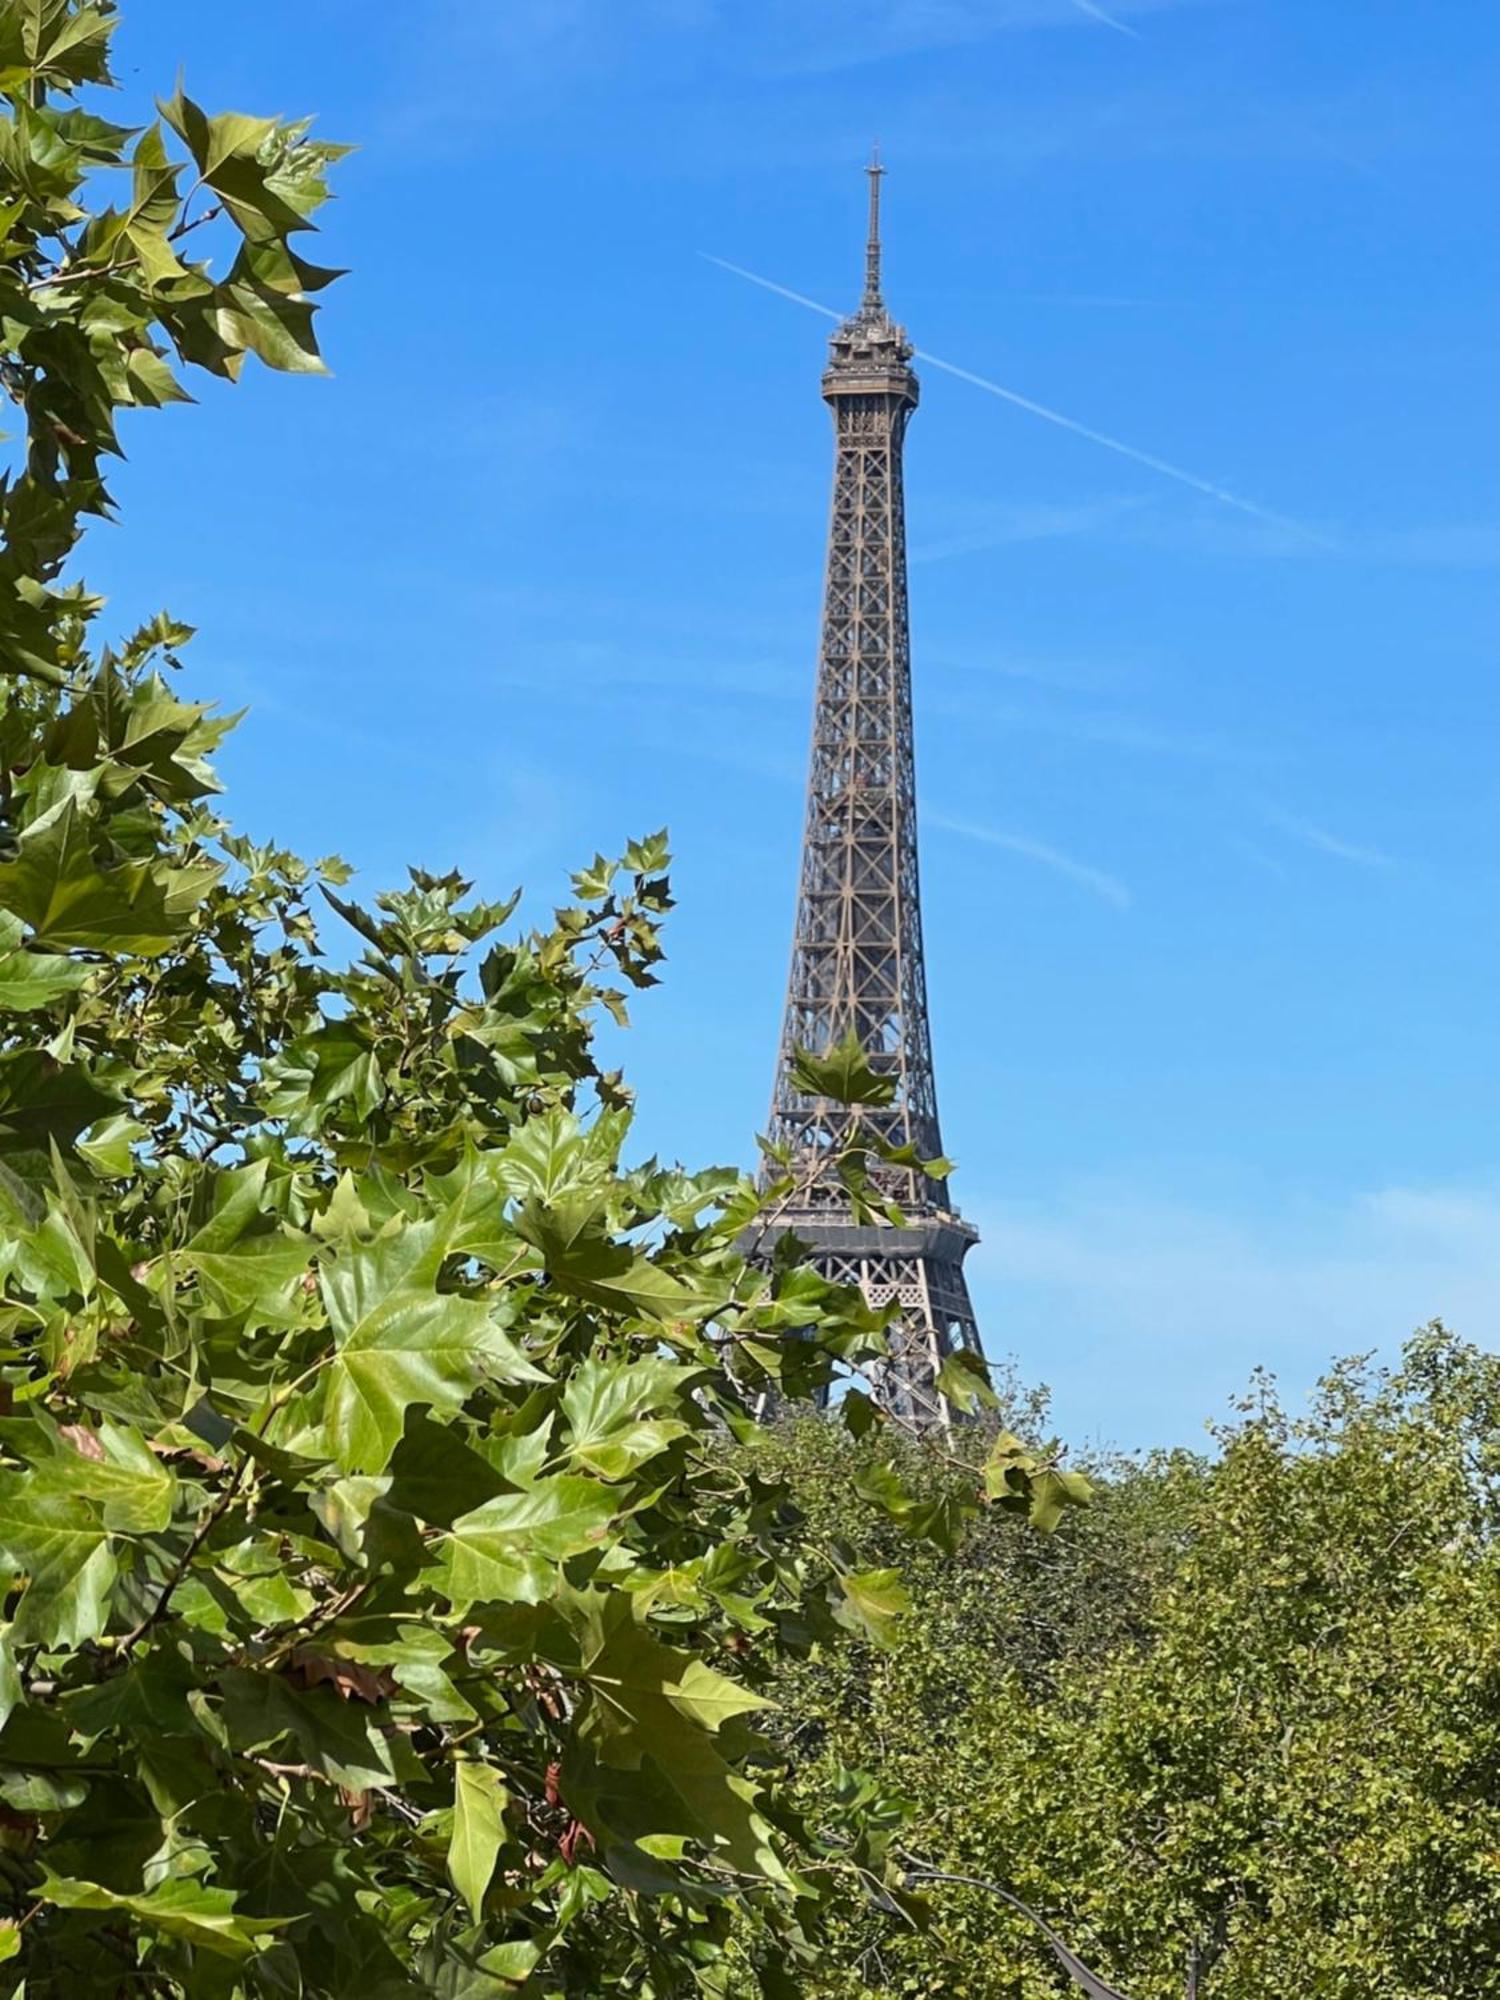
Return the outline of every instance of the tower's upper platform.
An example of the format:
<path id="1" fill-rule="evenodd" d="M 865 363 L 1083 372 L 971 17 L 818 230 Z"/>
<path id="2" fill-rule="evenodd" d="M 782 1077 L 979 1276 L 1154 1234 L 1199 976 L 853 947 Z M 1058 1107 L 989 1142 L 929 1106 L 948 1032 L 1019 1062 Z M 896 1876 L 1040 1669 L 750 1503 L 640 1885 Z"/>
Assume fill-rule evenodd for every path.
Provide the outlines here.
<path id="1" fill-rule="evenodd" d="M 914 408 L 919 396 L 917 377 L 910 366 L 913 350 L 904 330 L 888 313 L 881 292 L 880 183 L 884 170 L 875 160 L 867 170 L 870 183 L 869 231 L 867 241 L 865 291 L 859 309 L 839 326 L 830 341 L 830 360 L 822 379 L 823 394 L 829 401 L 856 395 L 895 395 Z"/>

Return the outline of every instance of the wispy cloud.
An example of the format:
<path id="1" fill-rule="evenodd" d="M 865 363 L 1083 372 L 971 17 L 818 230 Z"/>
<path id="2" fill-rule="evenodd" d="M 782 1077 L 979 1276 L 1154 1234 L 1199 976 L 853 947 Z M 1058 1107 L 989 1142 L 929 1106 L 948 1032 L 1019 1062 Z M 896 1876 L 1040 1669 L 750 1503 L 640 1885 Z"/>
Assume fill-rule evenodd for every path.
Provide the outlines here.
<path id="1" fill-rule="evenodd" d="M 1096 535 L 1144 504 L 1137 498 L 1129 496 L 1068 504 L 1038 502 L 986 507 L 970 528 L 915 545 L 909 559 L 914 563 L 928 563 L 1025 543 Z"/>
<path id="2" fill-rule="evenodd" d="M 1078 437 L 1283 532 L 1317 541 L 1322 539 L 1316 531 L 1241 496 L 1230 489 L 1055 410 L 997 382 L 925 350 L 916 349 L 916 358 L 930 368 L 935 368 Z M 707 262 L 834 321 L 841 321 L 846 315 L 766 277 L 710 253 L 699 252 Z"/>
<path id="3" fill-rule="evenodd" d="M 1480 521 L 1436 523 L 1371 532 L 1351 540 L 1349 553 L 1367 560 L 1404 566 L 1463 569 L 1492 569 L 1500 566 L 1500 521 Z"/>
<path id="4" fill-rule="evenodd" d="M 924 810 L 920 816 L 926 825 L 1018 856 L 1052 870 L 1119 909 L 1128 909 L 1134 900 L 1126 884 L 1106 871 L 1080 861 L 1043 842 L 944 814 Z"/>
<path id="5" fill-rule="evenodd" d="M 1141 39 L 1139 31 L 1106 11 L 1091 0 L 1071 0 L 1078 12 L 1124 36 L 1137 40 Z"/>
<path id="6" fill-rule="evenodd" d="M 985 530 L 983 509 L 974 530 L 952 535 L 924 548 L 913 560 L 959 556 L 1016 541 L 1067 535 L 1089 537 L 1158 551 L 1243 560 L 1316 560 L 1383 569 L 1490 571 L 1500 569 L 1500 520 L 1481 519 L 1385 526 L 1330 521 L 1298 522 L 1241 507 L 1236 515 L 1208 510 L 1174 511 L 1141 494 L 1053 507 L 1038 504 L 993 512 L 993 528 Z"/>
<path id="7" fill-rule="evenodd" d="M 1138 1172 L 1034 1200 L 995 1200 L 970 1187 L 963 1204 L 981 1235 L 968 1267 L 983 1322 L 1005 1329 L 993 1345 L 1016 1353 L 1025 1371 L 1045 1373 L 1057 1392 L 1056 1413 L 1065 1436 L 1092 1429 L 1128 1444 L 1188 1441 L 1241 1390 L 1256 1365 L 1271 1366 L 1299 1396 L 1334 1357 L 1378 1348 L 1390 1356 L 1412 1329 L 1437 1316 L 1467 1337 L 1492 1345 L 1500 1319 L 1500 1184 L 1398 1186 L 1317 1197 L 1280 1189 L 1276 1214 L 1263 1213 L 1239 1190 L 1143 1193 Z M 949 1118 L 949 1137 L 962 1152 L 962 1121 Z"/>
<path id="8" fill-rule="evenodd" d="M 1316 823 L 1278 808 L 1268 808 L 1265 815 L 1268 824 L 1319 852 L 1360 867 L 1385 869 L 1395 865 L 1393 857 L 1373 847 L 1348 841 Z"/>
<path id="9" fill-rule="evenodd" d="M 1108 13 L 1093 0 L 824 0 L 821 7 L 810 11 L 798 0 L 763 0 L 756 27 L 779 51 L 783 65 L 822 70 L 852 67 L 905 55 L 986 42 L 1005 32 L 1065 28 L 1084 16 L 1132 38 L 1140 38 L 1118 15 L 1156 13 L 1196 4 L 1199 0 L 1116 0 Z"/>
<path id="10" fill-rule="evenodd" d="M 1255 866 L 1281 880 L 1287 880 L 1290 872 L 1284 862 L 1267 853 L 1255 843 L 1237 838 L 1231 844 L 1235 850 Z"/>
<path id="11" fill-rule="evenodd" d="M 949 716 L 1003 733 L 1020 732 L 1143 755 L 1180 759 L 1258 772 L 1264 784 L 1269 752 L 1258 744 L 1220 734 L 1167 727 L 1124 710 L 1088 708 L 1045 700 L 1001 700 L 993 689 L 970 681 L 966 684 L 937 688 L 920 696 L 925 711 Z"/>
<path id="12" fill-rule="evenodd" d="M 1044 656 L 964 649 L 952 650 L 939 646 L 924 645 L 922 652 L 924 667 L 941 673 L 945 678 L 988 689 L 996 678 L 1028 684 L 1055 693 L 1068 695 L 1117 696 L 1140 687 L 1145 671 L 1138 660 L 1122 657 Z"/>
<path id="13" fill-rule="evenodd" d="M 1097 521 L 1095 532 L 1156 549 L 1244 559 L 1319 559 L 1380 568 L 1486 571 L 1500 569 L 1500 521 L 1484 519 L 1390 526 L 1321 522 L 1314 527 L 1204 513 L 1190 516 L 1140 508 Z"/>

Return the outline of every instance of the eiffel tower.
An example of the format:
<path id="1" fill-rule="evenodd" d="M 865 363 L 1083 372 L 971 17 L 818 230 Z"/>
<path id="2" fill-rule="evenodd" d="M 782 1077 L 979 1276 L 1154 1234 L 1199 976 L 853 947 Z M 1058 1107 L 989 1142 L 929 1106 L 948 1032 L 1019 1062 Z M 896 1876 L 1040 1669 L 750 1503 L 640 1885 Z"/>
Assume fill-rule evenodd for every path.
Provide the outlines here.
<path id="1" fill-rule="evenodd" d="M 771 1141 L 790 1152 L 798 1190 L 771 1234 L 790 1231 L 810 1247 L 815 1268 L 837 1282 L 858 1284 L 873 1305 L 900 1304 L 877 1387 L 891 1414 L 926 1428 L 952 1421 L 936 1377 L 950 1352 L 981 1346 L 962 1266 L 978 1233 L 952 1209 L 943 1184 L 914 1166 L 882 1166 L 874 1178 L 904 1216 L 904 1225 L 855 1223 L 834 1164 L 857 1119 L 922 1162 L 941 1155 L 920 916 L 902 465 L 904 430 L 919 397 L 910 344 L 881 295 L 880 164 L 870 165 L 865 290 L 859 309 L 835 331 L 821 391 L 833 414 L 837 446 L 797 918 L 770 1124 Z M 852 1031 L 875 1068 L 895 1081 L 890 1107 L 856 1112 L 798 1089 L 794 1067 L 799 1048 L 821 1053 Z"/>

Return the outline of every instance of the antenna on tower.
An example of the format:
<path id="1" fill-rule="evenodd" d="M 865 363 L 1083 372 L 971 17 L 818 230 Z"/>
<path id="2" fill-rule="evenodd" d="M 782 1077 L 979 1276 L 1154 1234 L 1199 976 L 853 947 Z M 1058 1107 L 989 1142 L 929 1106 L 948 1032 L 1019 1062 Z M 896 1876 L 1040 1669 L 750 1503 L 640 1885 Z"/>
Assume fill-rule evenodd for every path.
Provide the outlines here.
<path id="1" fill-rule="evenodd" d="M 885 170 L 880 162 L 878 139 L 872 146 L 871 160 L 866 169 L 869 180 L 869 224 L 866 255 L 866 284 L 863 304 L 867 307 L 879 308 L 881 304 L 880 183 Z"/>

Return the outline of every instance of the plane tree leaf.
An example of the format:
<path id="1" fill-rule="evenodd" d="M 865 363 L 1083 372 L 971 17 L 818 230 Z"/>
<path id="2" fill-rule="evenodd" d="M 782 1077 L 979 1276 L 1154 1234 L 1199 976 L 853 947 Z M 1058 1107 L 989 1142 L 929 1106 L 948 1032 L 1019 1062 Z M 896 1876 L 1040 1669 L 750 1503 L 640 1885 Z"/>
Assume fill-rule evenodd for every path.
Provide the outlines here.
<path id="1" fill-rule="evenodd" d="M 148 860 L 121 860 L 105 868 L 95 858 L 86 821 L 71 797 L 23 838 L 17 860 L 0 868 L 0 907 L 24 921 L 37 947 L 55 952 L 80 948 L 113 949 L 150 957 L 165 952 L 183 933 L 194 911 L 211 889 L 220 871 L 212 863 L 173 869 Z"/>
<path id="2" fill-rule="evenodd" d="M 345 1472 L 383 1472 L 398 1444 L 408 1411 L 419 1405 L 437 1412 L 456 1410 L 485 1373 L 504 1381 L 546 1383 L 549 1379 L 496 1322 L 492 1302 L 436 1290 L 436 1267 L 449 1243 L 439 1224 L 417 1224 L 370 1246 L 355 1246 L 329 1261 L 321 1280 L 335 1348 L 327 1376 L 324 1425 L 332 1457 Z"/>
<path id="3" fill-rule="evenodd" d="M 77 1495 L 95 1505 L 102 1526 L 112 1534 L 148 1534 L 163 1531 L 172 1519 L 178 1488 L 176 1475 L 130 1426 L 104 1418 L 95 1429 L 77 1424 L 58 1429 L 21 1418 L 0 1419 L 0 1439 L 31 1459 L 26 1491 L 39 1496 Z"/>
<path id="4" fill-rule="evenodd" d="M 235 1893 L 183 1878 L 170 1879 L 140 1893 L 118 1893 L 95 1884 L 52 1875 L 45 1880 L 41 1892 L 44 1901 L 59 1909 L 116 1912 L 127 1916 L 144 1930 L 177 1940 L 213 1956 L 242 1961 L 256 1952 L 262 1940 L 282 1927 L 286 1920 L 237 1913 Z"/>
<path id="5" fill-rule="evenodd" d="M 4 1472 L 0 1474 L 0 1556 L 22 1593 L 12 1621 L 12 1635 L 19 1645 L 78 1646 L 99 1636 L 105 1630 L 109 1594 L 117 1571 L 111 1540 L 97 1509 L 75 1493 L 38 1491 L 24 1473 Z"/>
<path id="6" fill-rule="evenodd" d="M 447 1857 L 448 1871 L 476 1924 L 482 1917 L 484 1901 L 504 1839 L 504 1811 L 509 1798 L 501 1774 L 490 1765 L 474 1760 L 461 1760 L 454 1764 L 453 1830 Z"/>
<path id="7" fill-rule="evenodd" d="M 803 1049 L 796 1052 L 793 1064 L 793 1081 L 805 1094 L 847 1105 L 888 1106 L 896 1099 L 896 1080 L 877 1071 L 852 1030 L 821 1055 Z"/>
<path id="8" fill-rule="evenodd" d="M 14 1012 L 29 1012 L 48 1007 L 65 994 L 83 985 L 91 974 L 88 964 L 62 955 L 34 951 L 24 946 L 25 925 L 13 912 L 0 912 L 0 1008 Z"/>
<path id="9" fill-rule="evenodd" d="M 620 1504 L 612 1489 L 588 1478 L 556 1475 L 518 1492 L 498 1495 L 456 1520 L 440 1544 L 434 1585 L 458 1612 L 478 1603 L 540 1603 L 557 1589 L 559 1567 L 566 1559 L 602 1548 Z"/>
<path id="10" fill-rule="evenodd" d="M 900 1617 L 910 1606 L 910 1600 L 897 1569 L 844 1573 L 837 1579 L 842 1602 L 836 1612 L 841 1624 L 880 1645 L 888 1645 L 894 1637 Z"/>
<path id="11" fill-rule="evenodd" d="M 570 1459 L 607 1479 L 622 1479 L 687 1433 L 691 1426 L 680 1416 L 654 1414 L 680 1406 L 686 1384 L 696 1379 L 698 1370 L 658 1359 L 605 1361 L 590 1356 L 575 1370 L 561 1396 L 561 1408 L 569 1428 Z"/>

